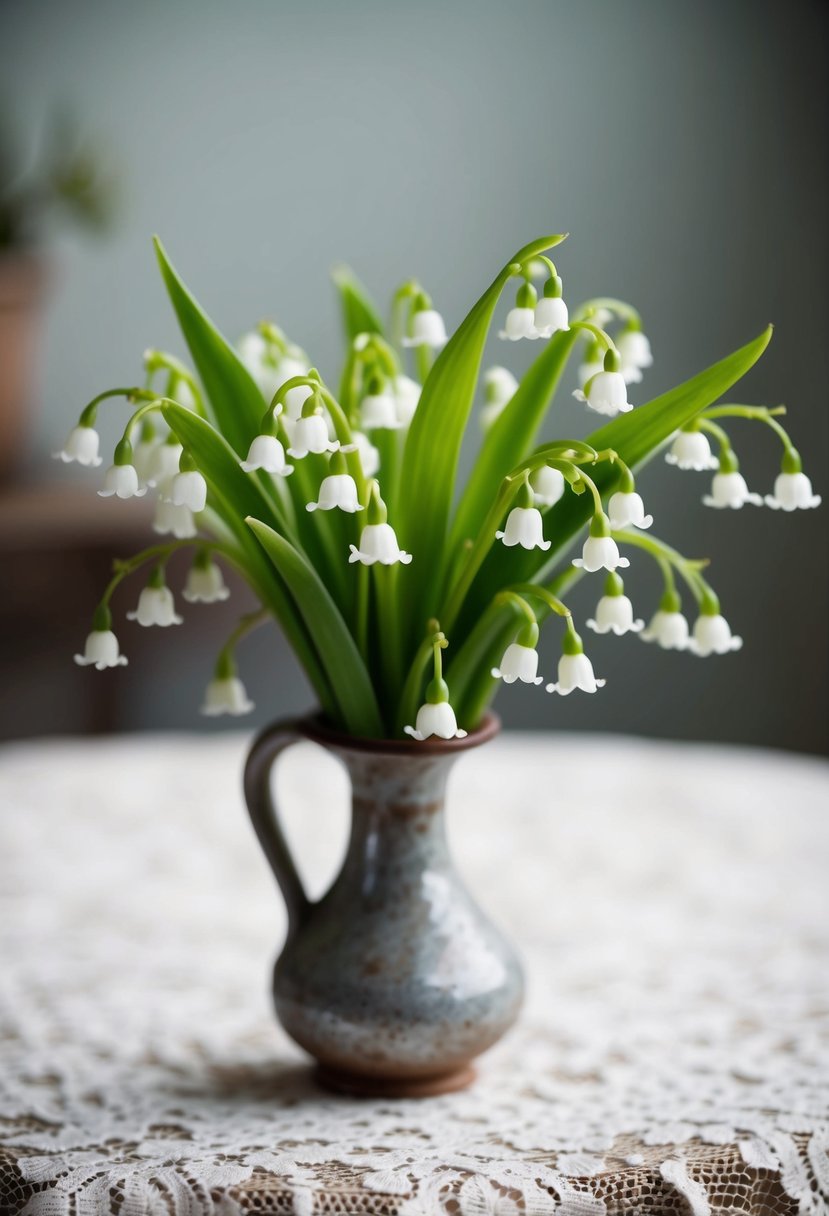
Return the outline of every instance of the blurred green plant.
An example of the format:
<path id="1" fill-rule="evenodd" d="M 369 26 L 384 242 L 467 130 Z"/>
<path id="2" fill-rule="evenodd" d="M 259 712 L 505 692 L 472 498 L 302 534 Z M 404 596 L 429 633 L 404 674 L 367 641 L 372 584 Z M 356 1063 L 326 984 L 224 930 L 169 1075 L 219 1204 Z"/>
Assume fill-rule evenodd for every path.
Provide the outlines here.
<path id="1" fill-rule="evenodd" d="M 110 226 L 116 207 L 116 191 L 113 177 L 105 171 L 104 159 L 82 134 L 76 118 L 69 112 L 61 111 L 52 118 L 42 148 L 35 156 L 27 158 L 21 151 L 7 121 L 0 123 L 0 253 L 29 248 L 38 243 L 50 215 L 57 215 L 92 231 L 104 231 Z"/>

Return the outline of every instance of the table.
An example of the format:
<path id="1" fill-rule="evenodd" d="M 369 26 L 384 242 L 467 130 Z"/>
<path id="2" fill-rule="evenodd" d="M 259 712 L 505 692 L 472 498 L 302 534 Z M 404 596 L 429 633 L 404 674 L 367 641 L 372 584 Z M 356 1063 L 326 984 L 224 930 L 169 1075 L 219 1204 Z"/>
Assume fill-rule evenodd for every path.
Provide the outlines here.
<path id="1" fill-rule="evenodd" d="M 829 768 L 824 762 L 756 751 L 634 741 L 603 736 L 508 735 L 458 763 L 450 787 L 450 832 L 459 867 L 481 902 L 520 945 L 528 966 L 529 998 L 520 1026 L 482 1060 L 477 1084 L 466 1092 L 431 1100 L 367 1101 L 318 1092 L 306 1061 L 272 1021 L 268 992 L 270 967 L 286 920 L 242 807 L 238 781 L 246 740 L 236 733 L 206 739 L 169 735 L 23 744 L 0 751 L 0 915 L 4 955 L 0 991 L 0 1212 L 36 1216 L 230 1216 L 241 1212 L 496 1216 L 603 1216 L 608 1213 L 825 1213 L 829 1205 Z M 332 759 L 305 743 L 284 758 L 279 777 L 289 825 L 313 892 L 320 893 L 336 866 L 346 830 L 346 775 Z"/>

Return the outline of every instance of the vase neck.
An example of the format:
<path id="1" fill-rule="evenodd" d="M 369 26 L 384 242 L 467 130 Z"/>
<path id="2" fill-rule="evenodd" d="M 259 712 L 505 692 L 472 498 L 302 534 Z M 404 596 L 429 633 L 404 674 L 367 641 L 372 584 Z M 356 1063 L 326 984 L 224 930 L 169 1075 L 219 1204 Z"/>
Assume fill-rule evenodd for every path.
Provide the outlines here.
<path id="1" fill-rule="evenodd" d="M 359 869 L 365 883 L 368 874 L 375 885 L 398 881 L 404 869 L 408 874 L 448 867 L 449 861 L 445 834 L 444 803 L 447 778 L 455 757 L 450 755 L 406 756 L 337 750 L 346 764 L 352 784 L 352 818 L 351 833 L 345 864 L 346 870 Z"/>

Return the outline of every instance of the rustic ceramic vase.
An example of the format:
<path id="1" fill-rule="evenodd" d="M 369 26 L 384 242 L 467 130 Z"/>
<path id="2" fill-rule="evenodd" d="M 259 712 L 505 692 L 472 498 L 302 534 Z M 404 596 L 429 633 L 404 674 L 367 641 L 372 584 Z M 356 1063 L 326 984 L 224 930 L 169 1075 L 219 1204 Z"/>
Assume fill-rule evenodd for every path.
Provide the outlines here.
<path id="1" fill-rule="evenodd" d="M 274 968 L 273 992 L 277 1014 L 290 1036 L 319 1062 L 319 1078 L 329 1086 L 346 1091 L 387 1096 L 416 1096 L 460 1089 L 475 1076 L 469 1062 L 498 1040 L 516 1019 L 524 991 L 520 966 L 510 946 L 479 910 L 455 873 L 446 844 L 443 801 L 448 774 L 459 754 L 494 737 L 500 722 L 490 715 L 479 730 L 462 739 L 425 741 L 365 740 L 334 732 L 316 718 L 278 724 L 264 731 L 252 745 L 245 771 L 245 794 L 256 833 L 282 890 L 289 917 L 287 940 Z M 307 899 L 270 794 L 270 769 L 284 749 L 301 740 L 313 740 L 341 760 L 348 770 L 353 790 L 351 835 L 342 868 L 327 893 L 316 903 Z"/>

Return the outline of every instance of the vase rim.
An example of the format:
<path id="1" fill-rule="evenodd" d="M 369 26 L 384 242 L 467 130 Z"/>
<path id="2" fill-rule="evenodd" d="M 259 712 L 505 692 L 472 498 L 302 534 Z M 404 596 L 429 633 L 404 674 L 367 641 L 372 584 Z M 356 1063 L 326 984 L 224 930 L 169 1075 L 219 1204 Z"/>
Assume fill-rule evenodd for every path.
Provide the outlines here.
<path id="1" fill-rule="evenodd" d="M 312 713 L 297 722 L 298 731 L 306 738 L 322 745 L 344 750 L 414 757 L 418 755 L 451 755 L 480 745 L 495 737 L 500 730 L 501 721 L 498 715 L 489 710 L 479 727 L 462 738 L 444 739 L 433 736 L 425 740 L 377 738 L 352 735 L 331 725 L 321 713 Z"/>

